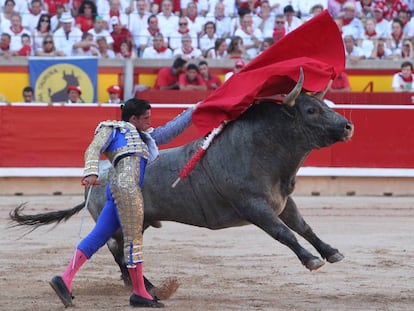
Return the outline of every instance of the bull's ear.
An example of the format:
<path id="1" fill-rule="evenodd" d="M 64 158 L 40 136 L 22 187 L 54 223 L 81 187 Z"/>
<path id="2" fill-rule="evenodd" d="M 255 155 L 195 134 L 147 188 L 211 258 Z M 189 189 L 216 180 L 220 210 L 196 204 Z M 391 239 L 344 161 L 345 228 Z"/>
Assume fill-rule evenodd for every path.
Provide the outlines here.
<path id="1" fill-rule="evenodd" d="M 303 67 L 300 67 L 300 71 L 299 78 L 296 85 L 292 90 L 285 98 L 283 102 L 283 104 L 285 104 L 290 107 L 292 107 L 295 105 L 295 101 L 296 99 L 299 95 L 301 93 L 304 79 Z"/>
<path id="2" fill-rule="evenodd" d="M 327 85 L 325 89 L 326 90 L 324 90 L 320 92 L 316 92 L 312 94 L 315 97 L 322 101 L 323 101 L 324 98 L 326 94 L 330 89 L 333 82 L 333 80 L 330 80 Z"/>

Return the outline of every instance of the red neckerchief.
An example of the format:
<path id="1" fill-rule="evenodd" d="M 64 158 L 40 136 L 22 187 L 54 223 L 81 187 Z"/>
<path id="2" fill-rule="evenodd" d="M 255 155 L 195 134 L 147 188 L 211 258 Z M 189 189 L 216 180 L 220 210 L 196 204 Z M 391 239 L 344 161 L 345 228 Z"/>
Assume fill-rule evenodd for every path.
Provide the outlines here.
<path id="1" fill-rule="evenodd" d="M 13 26 L 10 26 L 10 30 L 15 34 L 17 35 L 18 34 L 22 32 L 23 31 L 23 27 L 21 26 L 20 25 L 19 31 L 13 31 L 15 30 L 11 27 Z"/>
<path id="2" fill-rule="evenodd" d="M 376 36 L 377 34 L 375 30 L 374 31 L 374 32 L 370 34 L 369 35 L 366 31 L 365 34 L 368 39 L 370 39 Z"/>
<path id="3" fill-rule="evenodd" d="M 347 19 L 343 18 L 342 21 L 342 25 L 344 26 L 348 25 L 352 22 L 353 18 L 349 19 Z"/>
<path id="4" fill-rule="evenodd" d="M 396 36 L 392 33 L 391 35 L 394 41 L 399 42 L 400 42 L 401 38 L 402 40 L 403 33 L 401 33 L 398 37 L 394 37 Z"/>
<path id="5" fill-rule="evenodd" d="M 154 50 L 159 54 L 165 52 L 167 49 L 167 47 L 163 46 L 162 47 L 158 49 L 154 47 Z"/>
<path id="6" fill-rule="evenodd" d="M 90 47 L 84 47 L 81 49 L 85 52 L 86 52 L 90 50 Z"/>
<path id="7" fill-rule="evenodd" d="M 149 26 L 147 29 L 151 36 L 156 36 L 154 35 L 160 32 L 160 29 L 158 28 L 154 30 L 152 30 Z"/>
<path id="8" fill-rule="evenodd" d="M 181 48 L 184 54 L 191 54 L 193 52 L 194 48 L 192 46 L 191 48 L 188 52 L 186 51 L 182 48 Z"/>
<path id="9" fill-rule="evenodd" d="M 188 29 L 184 31 L 183 31 L 179 29 L 178 28 L 178 32 L 181 34 L 185 34 L 189 33 L 190 30 Z"/>
<path id="10" fill-rule="evenodd" d="M 341 4 L 345 3 L 347 0 L 337 0 L 335 1 Z"/>
<path id="11" fill-rule="evenodd" d="M 381 52 L 377 52 L 377 57 L 382 58 L 384 56 L 385 52 L 385 50 Z"/>
<path id="12" fill-rule="evenodd" d="M 10 44 L 5 48 L 1 47 L 1 50 L 4 51 L 9 51 L 10 49 Z"/>
<path id="13" fill-rule="evenodd" d="M 405 78 L 401 73 L 400 76 L 404 82 L 411 83 L 413 82 L 413 78 L 411 74 L 409 78 Z"/>
<path id="14" fill-rule="evenodd" d="M 377 24 L 382 22 L 383 21 L 383 17 L 382 17 L 376 21 Z"/>
<path id="15" fill-rule="evenodd" d="M 197 13 L 194 17 L 187 16 L 187 18 L 193 22 L 194 23 L 197 17 Z"/>
<path id="16" fill-rule="evenodd" d="M 114 16 L 118 16 L 116 17 L 120 18 L 120 12 L 119 11 L 117 12 L 113 12 L 111 9 L 109 13 L 110 18 Z"/>

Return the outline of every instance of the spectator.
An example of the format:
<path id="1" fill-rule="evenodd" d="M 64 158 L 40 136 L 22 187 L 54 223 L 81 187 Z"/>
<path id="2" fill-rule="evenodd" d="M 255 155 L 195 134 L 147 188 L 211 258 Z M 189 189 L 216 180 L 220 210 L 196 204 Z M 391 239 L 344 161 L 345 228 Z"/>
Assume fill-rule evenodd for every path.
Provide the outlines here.
<path id="1" fill-rule="evenodd" d="M 123 41 L 120 46 L 120 52 L 116 54 L 117 57 L 123 59 L 134 58 L 138 57 L 137 56 L 133 48 L 131 41 L 126 41 L 128 40 L 124 41 Z"/>
<path id="2" fill-rule="evenodd" d="M 373 18 L 368 18 L 365 23 L 364 29 L 365 28 L 364 34 L 363 32 L 358 40 L 358 46 L 361 47 L 366 58 L 369 58 L 372 54 L 375 44 L 378 38 L 377 34 L 375 30 L 375 19 Z"/>
<path id="3" fill-rule="evenodd" d="M 185 15 L 189 24 L 188 28 L 189 28 L 191 32 L 195 34 L 199 37 L 202 31 L 206 21 L 204 17 L 199 15 L 198 14 L 197 7 L 197 3 L 195 2 L 188 2 L 187 7 L 185 11 Z"/>
<path id="4" fill-rule="evenodd" d="M 389 38 L 388 36 L 387 44 L 390 49 L 395 56 L 401 55 L 402 51 L 403 39 L 403 25 L 401 21 L 397 19 L 392 20 L 391 29 L 391 34 Z"/>
<path id="5" fill-rule="evenodd" d="M 401 10 L 408 10 L 408 7 L 404 0 L 383 0 L 379 2 L 382 2 L 384 6 L 384 17 L 388 20 L 392 20 L 396 18 L 398 18 L 398 12 Z"/>
<path id="6" fill-rule="evenodd" d="M 216 29 L 216 33 L 219 38 L 229 38 L 230 36 L 232 24 L 231 20 L 229 16 L 225 14 L 225 6 L 224 2 L 220 1 L 217 1 L 216 6 L 215 4 L 214 16 L 211 20 L 215 23 Z M 207 20 L 211 19 L 207 15 Z"/>
<path id="7" fill-rule="evenodd" d="M 58 0 L 60 1 L 52 0 L 43 0 L 44 10 L 52 17 L 53 17 L 57 14 L 58 14 L 60 8 L 63 8 L 63 11 L 66 11 L 68 8 L 69 4 L 69 0 Z M 57 21 L 59 20 L 58 18 Z"/>
<path id="8" fill-rule="evenodd" d="M 378 37 L 385 38 L 389 37 L 391 34 L 391 22 L 384 18 L 383 13 L 384 15 L 383 5 L 381 2 L 374 4 L 373 11 L 373 16 L 375 20 L 376 24 L 376 32 L 378 36 Z"/>
<path id="9" fill-rule="evenodd" d="M 268 37 L 272 37 L 274 25 L 275 23 L 275 17 L 272 13 L 271 11 L 271 7 L 268 1 L 269 0 L 265 0 L 260 2 L 260 9 L 259 14 L 255 15 L 254 18 L 254 24 L 257 24 L 259 29 L 262 33 L 263 38 Z"/>
<path id="10" fill-rule="evenodd" d="M 246 56 L 246 52 L 242 37 L 237 36 L 233 36 L 235 37 L 232 37 L 229 45 L 227 51 L 228 57 L 233 59 L 237 59 L 242 58 Z"/>
<path id="11" fill-rule="evenodd" d="M 23 27 L 27 29 L 31 32 L 33 32 L 36 28 L 39 22 L 41 15 L 46 13 L 48 12 L 43 11 L 42 6 L 42 1 L 40 0 L 31 0 L 30 4 L 30 8 L 28 12 L 24 13 L 22 16 L 22 23 Z"/>
<path id="12" fill-rule="evenodd" d="M 18 12 L 20 14 L 24 14 L 28 13 L 29 9 L 29 5 L 30 1 L 26 0 L 13 0 L 15 4 L 14 11 L 14 12 Z"/>
<path id="13" fill-rule="evenodd" d="M 226 39 L 224 38 L 217 38 L 215 42 L 214 48 L 207 51 L 207 58 L 218 59 L 223 59 L 228 58 L 227 51 L 227 46 Z"/>
<path id="14" fill-rule="evenodd" d="M 15 10 L 16 5 L 14 0 L 5 0 L 3 8 L 2 6 L 2 11 L 0 14 L 0 33 L 4 30 L 10 28 L 11 24 L 11 17 L 13 13 L 17 13 Z"/>
<path id="15" fill-rule="evenodd" d="M 238 8 L 238 4 L 237 6 L 235 0 L 209 0 L 209 11 L 207 15 L 207 18 L 211 18 L 208 16 L 215 16 L 217 29 L 219 29 L 220 28 L 217 23 L 218 20 L 221 20 L 222 17 L 225 17 L 229 19 L 236 17 L 237 13 L 236 9 Z M 217 8 L 222 13 L 216 14 L 218 13 Z M 230 27 L 226 28 L 230 30 Z M 230 36 L 230 33 L 227 35 Z M 220 3 L 220 7 L 219 9 L 219 5 Z"/>
<path id="16" fill-rule="evenodd" d="M 284 7 L 283 12 L 286 21 L 285 24 L 286 33 L 288 33 L 299 27 L 302 23 L 301 19 L 297 17 L 293 7 L 292 5 L 288 5 Z"/>
<path id="17" fill-rule="evenodd" d="M 405 39 L 403 43 L 401 58 L 404 59 L 413 59 L 414 57 L 413 45 L 410 39 Z"/>
<path id="18" fill-rule="evenodd" d="M 151 25 L 149 21 L 154 22 L 154 19 L 150 19 L 151 15 L 147 10 L 147 5 L 145 0 L 135 0 L 136 6 L 136 12 L 129 14 L 129 21 L 128 28 L 133 36 L 134 44 L 137 49 L 137 54 L 140 55 L 144 51 L 145 47 L 151 45 L 148 41 L 145 43 L 146 39 L 148 40 L 148 33 L 150 30 L 154 34 L 161 31 L 158 28 L 158 21 L 155 16 L 156 25 Z M 144 38 L 140 37 L 144 34 L 147 36 Z M 143 42 L 145 45 L 147 46 L 142 46 Z M 158 30 L 154 30 L 155 27 Z"/>
<path id="19" fill-rule="evenodd" d="M 276 42 L 280 40 L 280 39 L 284 37 L 286 33 L 285 22 L 286 22 L 285 19 L 284 15 L 280 14 L 275 17 L 275 22 L 273 30 L 272 37 L 275 43 Z"/>
<path id="20" fill-rule="evenodd" d="M 96 41 L 98 46 L 99 57 L 102 58 L 107 59 L 111 59 L 116 58 L 116 56 L 113 50 L 109 48 L 105 37 L 98 37 Z"/>
<path id="21" fill-rule="evenodd" d="M 364 27 L 361 21 L 356 15 L 355 11 L 356 11 L 355 5 L 353 2 L 349 1 L 343 5 L 341 13 L 342 21 L 342 31 L 344 35 L 351 35 L 355 38 L 359 38 L 364 31 Z"/>
<path id="22" fill-rule="evenodd" d="M 11 39 L 10 44 L 10 50 L 15 52 L 20 50 L 23 47 L 21 41 L 21 37 L 24 33 L 25 34 L 31 35 L 29 31 L 23 28 L 21 16 L 17 13 L 13 13 L 11 17 L 11 25 L 8 29 L 4 29 L 3 32 L 9 34 Z"/>
<path id="23" fill-rule="evenodd" d="M 342 71 L 336 76 L 331 85 L 329 91 L 332 92 L 349 92 L 352 90 L 351 89 L 348 76 L 346 73 L 347 72 Z"/>
<path id="24" fill-rule="evenodd" d="M 54 39 L 55 47 L 57 51 L 62 51 L 65 56 L 72 56 L 75 48 L 74 45 L 80 42 L 82 38 L 82 31 L 78 28 L 72 26 L 74 21 L 73 17 L 72 17 L 71 13 L 67 12 L 61 15 L 60 22 L 62 23 L 62 27 L 57 30 L 54 34 Z"/>
<path id="25" fill-rule="evenodd" d="M 49 34 L 43 38 L 42 47 L 41 49 L 35 51 L 35 55 L 38 56 L 65 56 L 64 52 L 62 51 L 57 51 L 55 47 L 54 42 L 53 35 Z"/>
<path id="26" fill-rule="evenodd" d="M 374 48 L 370 57 L 370 59 L 375 59 L 379 60 L 384 59 L 390 59 L 393 57 L 392 54 L 391 50 L 386 46 L 386 40 L 383 38 L 379 38 L 376 42 Z"/>
<path id="27" fill-rule="evenodd" d="M 410 18 L 408 10 L 404 9 L 402 9 L 398 11 L 398 13 L 397 18 L 402 22 L 403 26 L 403 31 L 404 37 L 408 37 L 408 34 L 410 26 L 409 24 Z"/>
<path id="28" fill-rule="evenodd" d="M 22 46 L 21 49 L 16 52 L 12 52 L 14 56 L 29 56 L 33 55 L 31 39 L 30 35 L 29 35 L 25 33 L 21 35 L 21 42 Z"/>
<path id="29" fill-rule="evenodd" d="M 172 50 L 165 46 L 163 35 L 159 33 L 154 36 L 153 43 L 153 45 L 151 46 L 146 47 L 142 55 L 143 60 L 144 59 L 168 59 L 172 58 L 173 55 Z"/>
<path id="30" fill-rule="evenodd" d="M 128 27 L 128 22 L 129 18 L 126 14 L 122 12 L 121 8 L 121 4 L 120 0 L 107 0 L 109 1 L 109 5 L 110 7 L 108 12 L 106 13 L 98 13 L 99 15 L 103 17 L 103 19 L 107 25 L 108 27 L 108 31 L 111 32 L 113 31 L 113 26 L 112 22 L 113 22 L 112 18 L 117 16 L 118 20 L 117 22 L 122 26 L 120 27 Z"/>
<path id="31" fill-rule="evenodd" d="M 74 48 L 73 55 L 76 56 L 98 56 L 99 54 L 96 41 L 94 41 L 94 39 L 93 35 L 85 31 L 82 35 L 82 40 L 79 42 L 74 44 Z"/>
<path id="32" fill-rule="evenodd" d="M 104 37 L 106 41 L 108 49 L 113 49 L 113 43 L 114 41 L 111 35 L 107 29 L 105 29 L 105 23 L 102 17 L 98 15 L 95 18 L 94 24 L 93 28 L 88 31 L 88 33 L 92 34 L 95 42 L 100 37 Z"/>
<path id="33" fill-rule="evenodd" d="M 42 46 L 44 39 L 45 36 L 51 34 L 51 23 L 50 16 L 47 14 L 42 14 L 39 19 L 39 20 L 38 24 L 36 28 L 32 33 L 34 52 L 42 50 Z"/>
<path id="34" fill-rule="evenodd" d="M 97 15 L 97 8 L 95 2 L 91 0 L 83 0 L 79 7 L 75 21 L 76 26 L 81 29 L 83 33 L 87 32 L 93 28 L 94 26 L 94 22 Z"/>
<path id="35" fill-rule="evenodd" d="M 204 81 L 207 87 L 207 90 L 216 90 L 222 83 L 219 77 L 218 76 L 211 73 L 209 71 L 208 63 L 205 61 L 201 61 L 198 66 L 200 74 L 200 75 Z"/>
<path id="36" fill-rule="evenodd" d="M 181 47 L 174 50 L 173 55 L 176 56 L 180 55 L 184 58 L 188 60 L 191 59 L 197 59 L 202 57 L 202 53 L 201 50 L 193 46 L 192 43 L 193 42 L 192 37 L 188 34 L 186 34 L 182 36 L 181 43 Z"/>
<path id="37" fill-rule="evenodd" d="M 51 17 L 51 30 L 53 34 L 57 29 L 58 29 L 62 27 L 62 23 L 60 21 L 61 18 L 63 13 L 65 13 L 66 7 L 63 5 L 58 5 L 57 7 L 57 11 L 55 15 Z M 55 0 L 51 0 L 53 1 Z"/>
<path id="38" fill-rule="evenodd" d="M 196 33 L 193 33 L 188 26 L 188 22 L 187 18 L 183 16 L 179 18 L 178 23 L 178 28 L 177 30 L 170 33 L 170 37 L 169 44 L 170 48 L 174 51 L 178 49 L 182 48 L 182 39 L 184 35 L 186 35 L 190 36 L 192 42 L 191 45 L 196 48 L 198 47 L 198 42 Z"/>
<path id="39" fill-rule="evenodd" d="M 311 1 L 307 0 L 309 1 L 300 1 L 298 4 L 298 8 L 301 18 L 302 22 L 310 20 L 313 17 L 321 13 L 324 9 L 325 8 L 327 8 L 327 1 L 321 1 L 317 0 L 315 1 Z"/>
<path id="40" fill-rule="evenodd" d="M 128 43 L 132 45 L 132 35 L 130 31 L 122 26 L 120 20 L 117 16 L 113 16 L 111 19 L 111 24 L 113 28 L 111 35 L 114 41 L 113 45 L 113 49 L 116 54 L 119 54 L 121 51 L 121 46 L 122 42 L 130 42 Z"/>
<path id="41" fill-rule="evenodd" d="M 134 38 L 135 42 L 138 44 L 141 55 L 147 47 L 152 47 L 153 45 L 153 41 L 155 37 L 155 35 L 161 33 L 159 28 L 158 25 L 158 19 L 156 15 L 150 15 L 148 18 L 147 22 L 147 26 L 146 28 L 141 30 L 139 38 Z M 166 38 L 163 43 L 163 44 L 166 48 L 168 45 L 168 41 Z"/>
<path id="42" fill-rule="evenodd" d="M 109 95 L 109 98 L 107 103 L 120 105 L 122 102 L 120 97 L 121 95 L 122 90 L 121 90 L 120 86 L 116 85 L 112 85 L 106 89 Z"/>
<path id="43" fill-rule="evenodd" d="M 185 71 L 185 67 L 187 62 L 185 59 L 179 57 L 173 61 L 172 67 L 164 67 L 159 70 L 154 86 L 154 89 L 159 90 L 178 90 L 179 88 L 178 83 L 178 79 L 179 75 Z"/>
<path id="44" fill-rule="evenodd" d="M 161 4 L 161 12 L 157 15 L 159 24 L 159 27 L 161 31 L 166 38 L 170 39 L 173 32 L 175 32 L 178 28 L 177 29 L 179 19 L 178 16 L 174 15 L 172 11 L 173 9 L 173 4 L 171 0 L 163 0 Z"/>
<path id="45" fill-rule="evenodd" d="M 189 64 L 186 69 L 186 71 L 180 74 L 178 82 L 180 91 L 181 90 L 207 90 L 207 88 L 206 84 L 203 79 L 199 73 L 197 65 L 193 64 Z"/>
<path id="46" fill-rule="evenodd" d="M 401 65 L 401 70 L 400 72 L 393 75 L 392 87 L 395 92 L 413 92 L 414 90 L 414 82 L 413 65 L 412 63 L 408 61 L 404 61 Z"/>
<path id="47" fill-rule="evenodd" d="M 224 81 L 226 81 L 234 74 L 240 72 L 240 71 L 245 65 L 245 63 L 241 60 L 237 60 L 235 63 L 234 67 L 232 71 L 226 73 L 224 79 Z"/>
<path id="48" fill-rule="evenodd" d="M 273 38 L 269 37 L 266 38 L 265 37 L 259 49 L 259 54 L 266 50 L 267 49 L 272 45 L 273 45 L 274 41 Z"/>
<path id="49" fill-rule="evenodd" d="M 25 86 L 22 91 L 23 101 L 25 103 L 34 103 L 34 91 L 32 87 L 30 86 Z"/>
<path id="50" fill-rule="evenodd" d="M 205 22 L 203 33 L 199 40 L 199 45 L 200 49 L 205 57 L 207 56 L 207 51 L 210 49 L 215 47 L 215 42 L 217 38 L 217 37 L 216 33 L 215 35 L 216 29 L 214 22 L 210 21 L 206 23 Z"/>
<path id="51" fill-rule="evenodd" d="M 184 16 L 194 16 L 198 15 L 201 17 L 205 17 L 208 11 L 210 3 L 209 0 L 181 0 L 180 3 L 181 10 L 181 14 Z M 192 9 L 189 9 L 189 4 L 191 3 L 196 3 L 195 9 L 195 13 L 191 12 L 192 13 L 187 12 Z M 206 22 L 205 21 L 201 21 L 201 25 L 202 25 Z"/>
<path id="52" fill-rule="evenodd" d="M 70 85 L 72 86 L 68 86 L 67 90 L 68 96 L 66 103 L 72 104 L 75 103 L 83 103 L 83 101 L 81 98 L 81 94 L 82 94 L 80 86 Z"/>
<path id="53" fill-rule="evenodd" d="M 363 50 L 359 47 L 357 46 L 356 41 L 353 37 L 352 35 L 345 35 L 343 41 L 344 41 L 345 49 L 345 55 L 347 59 L 348 60 L 353 64 L 357 64 L 359 60 L 365 59 L 365 56 Z"/>
<path id="54" fill-rule="evenodd" d="M 241 27 L 235 31 L 234 36 L 239 36 L 243 41 L 246 54 L 249 59 L 252 59 L 256 57 L 258 53 L 258 49 L 263 39 L 262 37 L 262 33 L 259 28 L 255 29 L 253 27 L 253 22 L 251 14 L 248 13 L 243 15 L 241 19 Z"/>
<path id="55" fill-rule="evenodd" d="M 9 58 L 11 55 L 10 44 L 11 40 L 11 36 L 7 33 L 5 33 L 5 32 L 1 34 L 0 39 L 0 56 L 4 56 L 5 58 Z"/>

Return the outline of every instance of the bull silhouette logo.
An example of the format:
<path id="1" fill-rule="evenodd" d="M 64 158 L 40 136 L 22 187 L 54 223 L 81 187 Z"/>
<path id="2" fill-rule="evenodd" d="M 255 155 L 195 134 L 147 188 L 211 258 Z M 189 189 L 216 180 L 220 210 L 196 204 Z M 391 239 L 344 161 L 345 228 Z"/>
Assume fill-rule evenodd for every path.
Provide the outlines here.
<path id="1" fill-rule="evenodd" d="M 80 67 L 70 64 L 57 64 L 49 67 L 42 72 L 36 82 L 35 91 L 37 96 L 36 97 L 39 102 L 66 102 L 68 98 L 67 88 L 72 85 L 81 87 L 82 91 L 82 100 L 85 102 L 93 102 L 93 98 L 94 94 L 93 89 L 93 85 L 87 73 L 84 72 Z"/>

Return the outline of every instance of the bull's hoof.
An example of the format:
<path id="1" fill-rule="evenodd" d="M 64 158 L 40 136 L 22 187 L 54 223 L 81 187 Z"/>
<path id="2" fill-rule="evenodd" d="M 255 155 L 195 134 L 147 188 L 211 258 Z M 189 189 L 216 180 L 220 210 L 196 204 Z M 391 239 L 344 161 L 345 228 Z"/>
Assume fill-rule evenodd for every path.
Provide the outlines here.
<path id="1" fill-rule="evenodd" d="M 343 255 L 339 252 L 336 253 L 328 257 L 327 260 L 329 263 L 333 263 L 341 261 L 343 258 L 344 260 L 344 255 Z"/>
<path id="2" fill-rule="evenodd" d="M 166 300 L 170 298 L 177 290 L 180 284 L 179 283 L 177 279 L 173 278 L 169 278 L 159 287 L 153 287 L 149 289 L 147 288 L 148 292 L 155 298 L 159 300 Z"/>
<path id="3" fill-rule="evenodd" d="M 324 261 L 318 258 L 313 258 L 307 261 L 305 266 L 311 271 L 316 270 L 323 266 L 325 263 Z"/>

